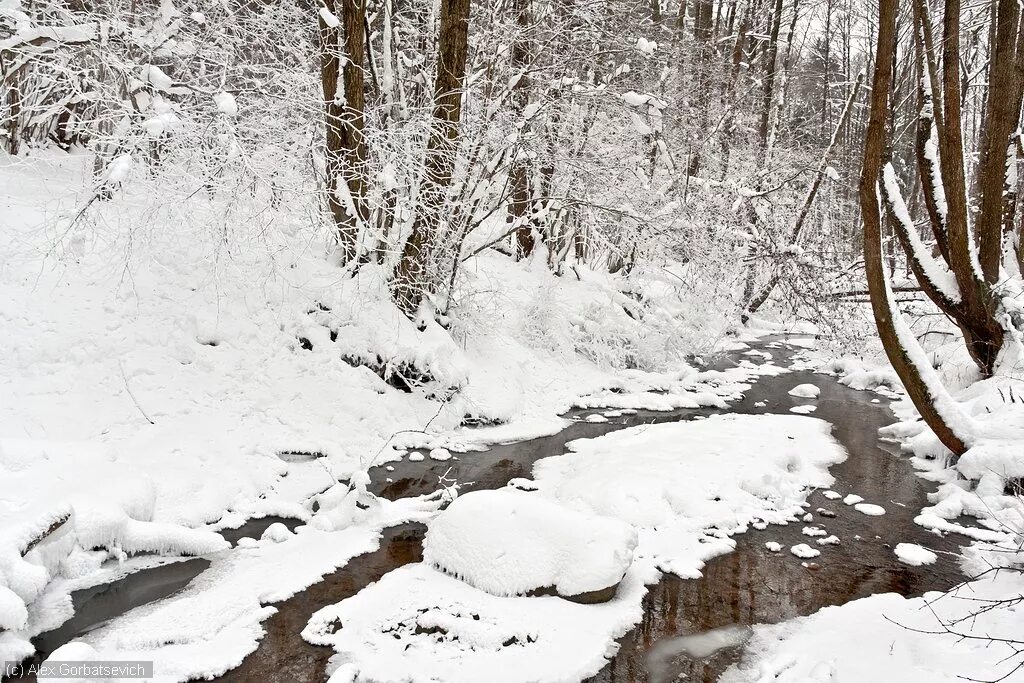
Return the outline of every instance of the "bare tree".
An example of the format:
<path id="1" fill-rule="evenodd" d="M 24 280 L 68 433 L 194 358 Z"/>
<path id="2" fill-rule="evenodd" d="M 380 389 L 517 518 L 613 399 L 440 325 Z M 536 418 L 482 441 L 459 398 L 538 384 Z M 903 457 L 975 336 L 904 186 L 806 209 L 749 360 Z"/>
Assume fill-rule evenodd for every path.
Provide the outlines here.
<path id="1" fill-rule="evenodd" d="M 962 454 L 973 441 L 972 424 L 950 398 L 894 304 L 881 253 L 881 200 L 888 210 L 896 234 L 923 292 L 961 328 L 967 349 L 983 374 L 994 373 L 1006 330 L 1003 325 L 1022 326 L 1003 309 L 998 281 L 1002 261 L 1013 259 L 1013 247 L 1003 237 L 1006 225 L 1014 223 L 1014 176 L 1006 171 L 1015 151 L 1011 137 L 1020 125 L 1022 55 L 1018 49 L 1022 36 L 1019 6 L 1012 0 L 998 0 L 989 71 L 989 83 L 984 104 L 986 123 L 981 142 L 982 153 L 976 173 L 979 212 L 971 219 L 965 169 L 965 148 L 961 126 L 963 97 L 959 47 L 961 9 L 959 0 L 945 2 L 941 69 L 935 68 L 926 38 L 927 16 L 924 0 L 917 0 L 914 13 L 916 42 L 915 51 L 921 61 L 919 133 L 917 137 L 919 172 L 939 256 L 933 256 L 920 238 L 902 196 L 893 165 L 885 161 L 887 141 L 886 126 L 896 49 L 896 2 L 882 0 L 879 11 L 878 44 L 860 190 L 864 230 L 864 256 L 874 316 L 886 352 L 919 412 L 941 441 L 955 454 Z M 941 107 L 934 102 L 931 89 L 937 80 Z"/>

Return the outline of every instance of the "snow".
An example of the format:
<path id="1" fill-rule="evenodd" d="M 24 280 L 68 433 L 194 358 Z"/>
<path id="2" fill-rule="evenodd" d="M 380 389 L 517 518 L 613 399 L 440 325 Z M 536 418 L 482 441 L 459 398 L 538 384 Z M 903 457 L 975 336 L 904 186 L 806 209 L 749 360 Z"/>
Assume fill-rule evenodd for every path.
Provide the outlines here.
<path id="1" fill-rule="evenodd" d="M 949 301 L 959 303 L 962 297 L 955 276 L 945 263 L 931 255 L 930 248 L 924 244 L 904 202 L 895 171 L 890 163 L 886 163 L 882 172 L 884 193 L 892 213 L 899 224 L 904 238 L 910 244 L 912 257 L 918 264 L 926 280 Z"/>
<path id="2" fill-rule="evenodd" d="M 827 531 L 819 527 L 811 526 L 802 528 L 802 534 L 811 537 L 825 536 L 829 533 Z"/>
<path id="3" fill-rule="evenodd" d="M 637 38 L 636 46 L 636 50 L 648 56 L 652 56 L 656 51 L 658 46 L 657 42 L 647 40 L 643 37 Z"/>
<path id="4" fill-rule="evenodd" d="M 780 552 L 783 548 L 782 544 L 773 541 L 769 541 L 764 544 L 766 549 L 774 553 Z"/>
<path id="5" fill-rule="evenodd" d="M 173 79 L 169 76 L 159 67 L 155 65 L 147 65 L 142 68 L 140 78 L 142 81 L 150 83 L 156 90 L 167 92 L 171 90 L 173 83 Z"/>
<path id="6" fill-rule="evenodd" d="M 628 572 L 615 599 L 605 604 L 581 605 L 552 596 L 532 597 L 497 597 L 422 564 L 411 564 L 393 571 L 354 596 L 316 612 L 301 635 L 311 643 L 334 648 L 340 661 L 358 671 L 359 679 L 376 681 L 433 680 L 448 683 L 520 683 L 526 680 L 541 683 L 576 681 L 597 673 L 606 662 L 605 655 L 615 650 L 614 641 L 641 618 L 644 581 L 653 578 L 635 567 Z"/>
<path id="7" fill-rule="evenodd" d="M 836 535 L 830 535 L 823 538 L 817 539 L 816 543 L 821 546 L 832 545 L 838 545 L 842 542 Z"/>
<path id="8" fill-rule="evenodd" d="M 836 500 L 842 498 L 843 496 L 837 492 L 830 490 L 826 490 L 822 492 L 822 496 L 830 500 Z"/>
<path id="9" fill-rule="evenodd" d="M 435 448 L 430 450 L 429 456 L 432 460 L 439 461 L 445 461 L 450 460 L 452 456 L 450 451 L 444 448 Z"/>
<path id="10" fill-rule="evenodd" d="M 820 395 L 820 388 L 812 384 L 800 384 L 789 390 L 789 395 L 800 398 L 815 399 Z"/>
<path id="11" fill-rule="evenodd" d="M 224 91 L 214 94 L 213 98 L 217 109 L 221 113 L 232 118 L 238 116 L 238 106 L 234 95 L 229 92 Z"/>
<path id="12" fill-rule="evenodd" d="M 428 525 L 424 562 L 399 568 L 354 596 L 316 612 L 302 635 L 311 643 L 333 647 L 362 680 L 522 681 L 553 682 L 580 680 L 597 672 L 617 647 L 615 640 L 640 621 L 645 584 L 653 583 L 665 571 L 696 578 L 707 560 L 735 548 L 731 536 L 767 522 L 784 523 L 800 518 L 810 488 L 832 483 L 827 467 L 846 458 L 826 422 L 810 418 L 785 415 L 715 415 L 705 420 L 644 425 L 568 443 L 569 453 L 536 461 L 532 481 L 517 479 L 504 491 L 465 493 Z M 606 603 L 583 605 L 553 597 L 501 597 L 552 584 L 561 592 L 591 590 L 621 577 L 615 595 Z"/>
<path id="13" fill-rule="evenodd" d="M 917 566 L 933 564 L 937 561 L 937 555 L 933 552 L 919 545 L 911 543 L 899 543 L 894 547 L 894 552 L 899 560 L 904 563 L 913 566 Z"/>
<path id="14" fill-rule="evenodd" d="M 849 506 L 854 505 L 861 503 L 864 499 L 863 497 L 856 494 L 849 494 L 843 498 L 843 503 Z"/>
<path id="15" fill-rule="evenodd" d="M 965 639 L 944 632 L 938 618 L 956 631 L 968 628 L 966 618 L 978 608 L 980 601 L 1020 594 L 1024 588 L 1024 576 L 1008 572 L 970 583 L 949 597 L 936 593 L 910 599 L 891 593 L 871 596 L 836 607 L 827 607 L 814 614 L 770 626 L 757 625 L 740 663 L 729 668 L 720 679 L 721 683 L 752 683 L 769 680 L 781 683 L 824 683 L 828 681 L 898 681 L 902 683 L 956 683 L 965 679 L 999 681 L 1012 672 L 1018 661 L 1010 645 L 982 639 Z M 974 632 L 996 638 L 1019 639 L 1024 610 L 1021 604 L 1003 609 L 988 610 L 971 619 Z"/>
<path id="16" fill-rule="evenodd" d="M 112 185 L 118 185 L 124 182 L 128 177 L 133 167 L 134 163 L 133 157 L 129 154 L 121 154 L 114 158 L 108 165 L 103 174 L 104 181 Z"/>
<path id="17" fill-rule="evenodd" d="M 338 28 L 341 24 L 339 18 L 326 7 L 321 7 L 319 10 L 319 15 L 324 24 L 329 28 Z"/>
<path id="18" fill-rule="evenodd" d="M 7 50 L 40 39 L 50 40 L 60 43 L 79 43 L 91 41 L 96 38 L 98 26 L 94 23 L 66 26 L 24 26 L 11 36 L 0 40 L 0 50 Z"/>
<path id="19" fill-rule="evenodd" d="M 696 577 L 707 560 L 732 548 L 732 539 L 708 536 L 704 531 L 712 526 L 729 534 L 741 531 L 755 518 L 774 523 L 786 522 L 804 514 L 802 507 L 809 486 L 828 486 L 833 480 L 826 468 L 845 459 L 845 452 L 831 436 L 829 423 L 812 418 L 783 415 L 714 415 L 703 421 L 644 425 L 569 443 L 570 454 L 538 460 L 533 469 L 538 492 L 574 509 L 622 520 L 638 529 L 640 536 L 639 554 L 655 559 L 660 567 L 683 577 Z"/>
<path id="20" fill-rule="evenodd" d="M 881 516 L 886 513 L 885 509 L 881 506 L 875 504 L 863 503 L 858 503 L 854 505 L 854 509 L 863 514 L 870 516 Z"/>
<path id="21" fill-rule="evenodd" d="M 413 452 L 408 455 L 408 460 L 411 462 L 420 462 L 425 460 L 425 456 L 419 452 Z"/>
<path id="22" fill-rule="evenodd" d="M 250 548 L 243 547 L 211 555 L 212 565 L 180 592 L 168 598 L 141 606 L 79 638 L 96 652 L 97 660 L 152 660 L 162 680 L 184 680 L 204 678 L 224 673 L 237 666 L 247 654 L 255 649 L 264 632 L 261 622 L 276 611 L 271 605 L 315 583 L 356 556 L 377 549 L 382 528 L 408 521 L 426 521 L 436 513 L 440 500 L 435 496 L 379 502 L 364 512 L 356 524 L 340 531 L 326 531 L 303 525 L 294 532 L 268 532 L 280 541 L 262 541 Z"/>
<path id="23" fill-rule="evenodd" d="M 926 528 L 943 532 L 954 532 L 979 541 L 998 542 L 1005 540 L 1009 534 L 1005 531 L 997 531 L 965 526 L 958 523 L 948 521 L 934 514 L 922 514 L 915 517 L 915 523 Z"/>
<path id="24" fill-rule="evenodd" d="M 244 193 L 231 197 L 233 218 L 226 225 L 192 176 L 157 184 L 148 173 L 129 172 L 127 156 L 104 170 L 120 189 L 68 231 L 71 220 L 96 190 L 90 155 L 38 152 L 31 158 L 0 157 L 0 211 L 4 216 L 0 260 L 0 333 L 6 341 L 0 360 L 0 568 L 5 621 L 41 625 L 42 596 L 64 586 L 71 571 L 99 577 L 103 567 L 145 552 L 218 556 L 228 548 L 215 525 L 273 513 L 306 520 L 320 534 L 344 534 L 348 523 L 365 526 L 345 482 L 371 465 L 399 460 L 411 442 L 425 453 L 554 433 L 567 424 L 559 415 L 611 386 L 626 386 L 645 399 L 670 385 L 674 400 L 722 406 L 738 397 L 751 372 L 701 373 L 685 364 L 683 353 L 710 350 L 726 328 L 723 315 L 666 283 L 664 269 L 642 267 L 626 280 L 579 265 L 578 277 L 564 278 L 487 251 L 467 261 L 449 330 L 431 322 L 421 331 L 392 305 L 384 272 L 368 264 L 353 280 L 340 280 L 337 268 L 322 257 L 306 208 L 287 204 L 268 221 Z M 198 659 L 188 675 L 204 675 L 203 661 L 238 661 L 260 636 L 260 582 L 238 584 L 235 612 L 211 616 L 210 628 L 181 650 Z M 434 381 L 405 394 L 357 362 L 380 359 L 390 368 L 409 364 L 430 373 Z M 182 120 L 171 99 L 154 92 L 143 112 L 143 128 L 156 136 L 175 131 Z M 300 537 L 276 532 L 232 551 L 270 553 L 272 548 L 298 547 Z M 64 536 L 22 558 L 27 543 L 62 516 L 71 514 Z M 0 634 L 5 659 L 30 655 L 29 631 Z M 311 520 L 310 503 L 327 488 L 331 505 Z M 459 426 L 467 415 L 500 426 L 475 430 Z M 643 326 L 624 311 L 624 301 L 652 319 Z M 216 636 L 231 613 L 239 617 L 239 629 Z M 168 74 L 149 68 L 146 78 L 166 87 Z M 285 457 L 299 451 L 322 454 L 311 461 Z M 443 405 L 431 395 L 457 389 Z M 204 636 L 214 654 L 196 654 Z M 644 292 L 641 305 L 622 292 Z M 105 550 L 84 556 L 93 543 Z M 680 268 L 670 278 L 690 277 Z"/>
<path id="25" fill-rule="evenodd" d="M 810 414 L 816 411 L 817 407 L 813 405 L 800 405 L 798 406 L 794 406 L 789 409 L 790 412 L 798 414 Z"/>
<path id="26" fill-rule="evenodd" d="M 584 420 L 589 423 L 603 423 L 608 422 L 608 418 L 602 414 L 596 413 L 588 415 Z"/>
<path id="27" fill-rule="evenodd" d="M 806 559 L 817 557 L 821 554 L 819 550 L 817 550 L 806 544 L 801 543 L 793 546 L 790 548 L 790 552 L 796 557 Z"/>
<path id="28" fill-rule="evenodd" d="M 537 494 L 507 489 L 463 494 L 431 523 L 424 544 L 424 562 L 455 576 L 478 588 L 498 596 L 519 595 L 537 589 L 553 587 L 559 595 L 569 596 L 596 591 L 616 585 L 630 566 L 637 543 L 637 531 L 623 522 L 566 508 Z"/>

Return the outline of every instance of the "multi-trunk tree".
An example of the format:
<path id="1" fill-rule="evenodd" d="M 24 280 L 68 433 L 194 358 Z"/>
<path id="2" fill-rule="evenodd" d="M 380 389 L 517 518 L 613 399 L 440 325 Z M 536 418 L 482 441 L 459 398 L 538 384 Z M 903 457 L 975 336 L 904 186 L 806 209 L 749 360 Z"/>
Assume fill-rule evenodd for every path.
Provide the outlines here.
<path id="1" fill-rule="evenodd" d="M 974 151 L 965 146 L 963 127 L 963 75 L 961 71 L 961 6 L 959 0 L 946 0 L 943 13 L 941 45 L 936 47 L 926 0 L 913 0 L 913 46 L 919 73 L 916 158 L 932 244 L 924 242 L 911 218 L 893 164 L 888 160 L 890 97 L 896 60 L 898 3 L 894 0 L 880 0 L 874 76 L 860 190 L 864 230 L 864 259 L 874 317 L 887 355 L 924 420 L 953 454 L 961 454 L 974 442 L 972 424 L 951 399 L 896 306 L 882 254 L 882 210 L 887 211 L 901 247 L 924 294 L 959 327 L 968 352 L 985 377 L 1000 371 L 1000 362 L 1018 363 L 1024 319 L 1014 297 L 1020 296 L 1020 224 L 1016 215 L 1016 152 L 1020 133 L 1022 88 L 1024 84 L 1024 29 L 1017 0 L 997 0 L 993 4 L 987 84 L 981 106 L 984 116 L 973 183 L 967 174 Z"/>

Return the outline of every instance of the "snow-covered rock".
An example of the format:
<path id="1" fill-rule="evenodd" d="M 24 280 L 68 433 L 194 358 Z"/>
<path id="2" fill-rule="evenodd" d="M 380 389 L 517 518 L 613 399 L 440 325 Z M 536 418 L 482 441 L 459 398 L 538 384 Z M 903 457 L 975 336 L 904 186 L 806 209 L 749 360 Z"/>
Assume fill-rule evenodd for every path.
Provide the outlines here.
<path id="1" fill-rule="evenodd" d="M 480 589 L 499 596 L 519 595 L 551 587 L 561 596 L 576 596 L 604 591 L 617 585 L 632 562 L 638 536 L 633 528 L 616 520 L 566 508 L 538 494 L 511 489 L 476 491 L 459 496 L 429 527 L 424 543 L 424 561 Z"/>
<path id="2" fill-rule="evenodd" d="M 789 395 L 800 398 L 814 399 L 820 395 L 820 388 L 812 384 L 805 383 L 796 386 L 788 391 Z"/>
<path id="3" fill-rule="evenodd" d="M 819 556 L 821 553 L 817 550 L 806 544 L 801 543 L 793 546 L 790 549 L 791 553 L 797 557 L 805 559 L 813 558 Z"/>
<path id="4" fill-rule="evenodd" d="M 267 527 L 261 536 L 261 540 L 278 543 L 288 539 L 294 533 L 286 526 L 280 522 L 275 522 Z"/>
<path id="5" fill-rule="evenodd" d="M 937 561 L 937 556 L 934 552 L 916 544 L 910 543 L 898 543 L 894 549 L 894 553 L 901 562 L 913 566 L 918 566 L 932 564 Z"/>
<path id="6" fill-rule="evenodd" d="M 881 506 L 875 504 L 865 503 L 858 503 L 854 505 L 854 509 L 863 514 L 871 516 L 880 516 L 886 513 L 885 509 Z"/>
<path id="7" fill-rule="evenodd" d="M 582 680 L 597 673 L 607 664 L 606 654 L 615 650 L 614 642 L 642 618 L 643 574 L 636 574 L 637 564 L 628 572 L 614 600 L 601 605 L 582 605 L 553 596 L 525 597 L 498 597 L 438 571 L 423 562 L 398 568 L 352 597 L 315 612 L 301 636 L 310 643 L 334 648 L 340 659 L 359 671 L 360 681 L 442 681 L 446 683 L 563 683 Z"/>
<path id="8" fill-rule="evenodd" d="M 429 456 L 432 460 L 439 461 L 445 461 L 450 460 L 452 456 L 449 450 L 442 448 L 434 448 L 429 452 Z"/>

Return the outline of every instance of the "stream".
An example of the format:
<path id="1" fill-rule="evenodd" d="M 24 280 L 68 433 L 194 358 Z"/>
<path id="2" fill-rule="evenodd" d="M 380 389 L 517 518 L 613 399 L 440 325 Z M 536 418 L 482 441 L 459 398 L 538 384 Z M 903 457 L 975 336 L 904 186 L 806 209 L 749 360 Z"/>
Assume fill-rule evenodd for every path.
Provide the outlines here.
<path id="1" fill-rule="evenodd" d="M 867 516 L 816 491 L 808 497 L 815 522 L 842 541 L 805 566 L 788 552 L 788 546 L 811 541 L 801 534 L 802 523 L 751 531 L 736 536 L 736 550 L 708 561 L 703 578 L 683 580 L 667 574 L 645 595 L 643 621 L 619 641 L 619 651 L 591 681 L 597 683 L 713 681 L 739 656 L 740 647 L 725 647 L 703 657 L 689 656 L 676 638 L 722 627 L 779 622 L 876 593 L 895 592 L 908 596 L 950 588 L 963 578 L 956 564 L 961 538 L 935 534 L 913 523 L 933 485 L 918 477 L 895 446 L 878 441 L 877 429 L 894 421 L 885 399 L 839 385 L 833 377 L 797 370 L 776 377 L 764 376 L 727 409 L 688 409 L 664 412 L 642 411 L 597 424 L 577 420 L 555 435 L 459 455 L 446 462 L 406 460 L 371 469 L 372 492 L 390 499 L 433 492 L 443 474 L 461 483 L 463 491 L 503 487 L 512 478 L 529 477 L 535 460 L 566 452 L 565 443 L 640 424 L 692 419 L 721 412 L 788 414 L 791 406 L 812 402 L 818 409 L 810 415 L 830 422 L 834 436 L 848 452 L 847 460 L 829 469 L 836 481 L 832 489 L 843 495 L 855 493 L 886 508 L 885 516 Z M 423 525 L 402 525 L 385 531 L 378 550 L 352 559 L 347 565 L 274 607 L 279 610 L 264 623 L 267 634 L 240 666 L 216 680 L 233 681 L 265 680 L 322 683 L 331 650 L 307 644 L 299 635 L 314 611 L 353 595 L 394 568 L 421 560 Z M 75 616 L 60 628 L 35 638 L 38 662 L 61 645 L 133 607 L 171 595 L 206 568 L 208 561 L 199 558 L 140 571 L 110 584 L 74 593 Z M 898 561 L 891 549 L 899 542 L 919 543 L 940 554 L 937 564 L 913 568 Z M 750 345 L 773 354 L 772 362 L 786 367 L 799 349 L 772 344 L 784 340 L 778 336 Z M 256 537 L 277 518 L 267 518 L 225 534 L 231 541 L 245 535 Z M 787 390 L 804 382 L 818 386 L 822 392 L 815 402 L 791 397 Z M 757 363 L 763 359 L 733 351 L 713 367 L 722 370 L 746 359 Z M 780 554 L 766 550 L 765 541 L 776 541 L 785 547 Z M 835 514 L 834 518 L 815 512 L 819 507 Z M 575 419 L 595 411 L 570 412 Z"/>

